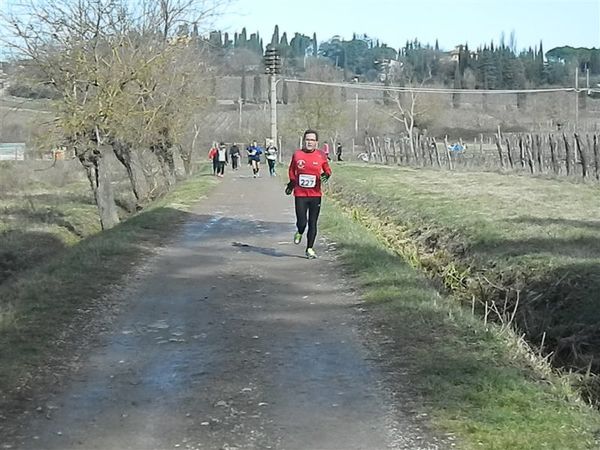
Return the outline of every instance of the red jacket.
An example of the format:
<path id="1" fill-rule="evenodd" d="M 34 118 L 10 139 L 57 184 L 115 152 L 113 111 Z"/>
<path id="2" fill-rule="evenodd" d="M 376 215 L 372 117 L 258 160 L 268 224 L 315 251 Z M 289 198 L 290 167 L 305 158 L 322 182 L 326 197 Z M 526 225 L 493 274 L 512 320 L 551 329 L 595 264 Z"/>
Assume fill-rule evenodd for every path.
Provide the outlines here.
<path id="1" fill-rule="evenodd" d="M 208 157 L 209 159 L 213 159 L 217 156 L 218 152 L 218 149 L 214 147 L 209 150 Z"/>
<path id="2" fill-rule="evenodd" d="M 316 150 L 309 152 L 299 149 L 294 152 L 291 160 L 288 172 L 290 181 L 294 181 L 294 196 L 301 197 L 319 197 L 322 195 L 321 188 L 321 175 L 324 173 L 330 176 L 331 170 L 327 158 L 322 151 Z"/>

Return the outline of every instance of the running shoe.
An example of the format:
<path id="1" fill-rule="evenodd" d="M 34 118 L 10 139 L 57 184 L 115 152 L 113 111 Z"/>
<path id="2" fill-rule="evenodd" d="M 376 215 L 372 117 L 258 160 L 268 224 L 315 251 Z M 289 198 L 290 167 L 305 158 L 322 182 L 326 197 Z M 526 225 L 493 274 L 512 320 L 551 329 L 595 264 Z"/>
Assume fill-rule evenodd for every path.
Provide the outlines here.
<path id="1" fill-rule="evenodd" d="M 316 253 L 312 248 L 308 248 L 305 253 L 307 258 L 309 259 L 313 259 L 317 258 L 317 254 Z"/>
<path id="2" fill-rule="evenodd" d="M 296 245 L 300 244 L 302 238 L 302 234 L 298 232 L 297 231 L 294 235 L 294 239 L 293 240 Z"/>

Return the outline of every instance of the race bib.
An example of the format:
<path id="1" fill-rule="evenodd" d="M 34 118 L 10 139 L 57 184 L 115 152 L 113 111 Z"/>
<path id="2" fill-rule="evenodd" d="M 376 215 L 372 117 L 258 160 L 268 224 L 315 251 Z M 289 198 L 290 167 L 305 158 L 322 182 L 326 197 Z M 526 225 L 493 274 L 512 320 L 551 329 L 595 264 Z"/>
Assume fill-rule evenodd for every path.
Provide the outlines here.
<path id="1" fill-rule="evenodd" d="M 304 174 L 300 174 L 299 177 L 298 182 L 299 180 L 299 186 L 303 188 L 314 188 L 316 185 L 316 176 L 314 175 Z"/>

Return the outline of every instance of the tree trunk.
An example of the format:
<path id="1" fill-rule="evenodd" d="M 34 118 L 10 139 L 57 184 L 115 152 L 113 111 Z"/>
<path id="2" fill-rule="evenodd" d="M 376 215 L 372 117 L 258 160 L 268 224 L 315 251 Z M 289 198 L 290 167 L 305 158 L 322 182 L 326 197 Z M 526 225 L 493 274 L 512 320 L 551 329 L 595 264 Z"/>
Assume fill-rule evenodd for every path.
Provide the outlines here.
<path id="1" fill-rule="evenodd" d="M 173 162 L 174 172 L 177 179 L 184 179 L 187 173 L 186 169 L 184 165 L 180 146 L 177 146 L 172 149 L 173 157 Z"/>
<path id="2" fill-rule="evenodd" d="M 161 143 L 152 146 L 151 148 L 157 159 L 160 166 L 161 172 L 166 182 L 167 190 L 170 190 L 171 187 L 175 185 L 176 180 L 175 173 L 175 169 L 173 160 L 173 156 L 165 144 Z"/>
<path id="3" fill-rule="evenodd" d="M 117 158 L 126 169 L 137 204 L 138 209 L 149 201 L 149 187 L 143 172 L 142 167 L 136 152 L 131 147 L 129 144 L 118 141 L 112 142 L 112 148 L 114 153 Z"/>
<path id="4" fill-rule="evenodd" d="M 101 226 L 103 230 L 110 229 L 119 223 L 119 219 L 109 172 L 106 161 L 99 154 L 91 158 L 79 157 L 86 171 L 98 210 Z"/>

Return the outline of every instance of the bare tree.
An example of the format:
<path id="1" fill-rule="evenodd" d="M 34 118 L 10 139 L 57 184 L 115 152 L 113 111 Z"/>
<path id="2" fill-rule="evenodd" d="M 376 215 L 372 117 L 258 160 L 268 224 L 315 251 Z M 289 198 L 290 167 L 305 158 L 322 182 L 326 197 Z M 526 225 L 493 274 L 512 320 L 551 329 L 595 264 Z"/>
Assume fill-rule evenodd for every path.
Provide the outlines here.
<path id="1" fill-rule="evenodd" d="M 56 144 L 71 147 L 85 169 L 97 203 L 102 227 L 110 228 L 118 222 L 109 172 L 105 167 L 106 152 L 112 150 L 127 170 L 138 203 L 144 203 L 148 194 L 142 178 L 148 178 L 148 171 L 141 171 L 136 149 L 148 149 L 159 163 L 167 185 L 174 183 L 174 146 L 191 116 L 190 111 L 196 102 L 201 104 L 204 97 L 200 75 L 207 69 L 201 62 L 201 54 L 189 55 L 198 48 L 189 36 L 174 37 L 170 34 L 175 24 L 189 20 L 197 21 L 213 13 L 213 9 L 198 10 L 202 2 L 182 1 L 162 1 L 155 5 L 123 0 L 30 1 L 20 8 L 18 14 L 5 14 L 3 18 L 14 34 L 10 42 L 19 59 L 36 68 L 37 81 L 53 87 L 58 92 L 54 121 Z"/>
<path id="2" fill-rule="evenodd" d="M 407 84 L 407 91 L 399 92 L 395 99 L 397 111 L 390 113 L 391 117 L 398 121 L 403 125 L 408 137 L 410 143 L 411 153 L 415 155 L 415 142 L 414 135 L 415 127 L 419 118 L 423 116 L 427 110 L 424 106 L 424 102 L 421 102 L 419 90 L 418 88 L 422 88 L 426 82 L 431 78 L 431 72 L 428 77 L 424 78 L 420 83 L 418 87 L 412 90 L 413 84 L 410 80 Z"/>
<path id="3" fill-rule="evenodd" d="M 305 85 L 302 90 L 303 94 L 298 99 L 285 126 L 287 132 L 297 135 L 302 133 L 307 128 L 318 130 L 321 135 L 337 137 L 341 128 L 346 121 L 346 108 L 340 97 L 336 88 L 330 86 L 312 85 Z M 334 79 L 335 73 L 331 67 L 314 65 L 307 72 L 307 77 L 317 81 L 330 81 Z"/>

